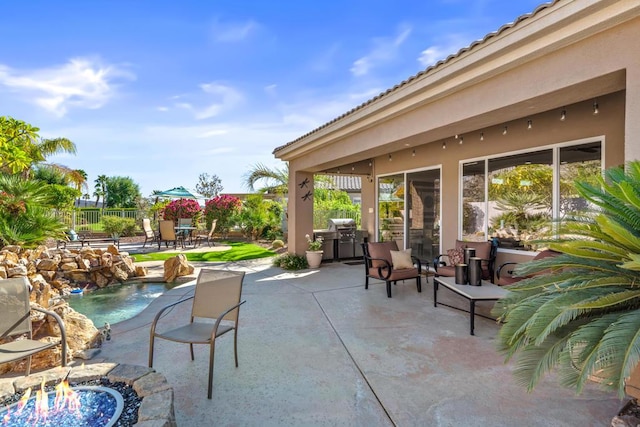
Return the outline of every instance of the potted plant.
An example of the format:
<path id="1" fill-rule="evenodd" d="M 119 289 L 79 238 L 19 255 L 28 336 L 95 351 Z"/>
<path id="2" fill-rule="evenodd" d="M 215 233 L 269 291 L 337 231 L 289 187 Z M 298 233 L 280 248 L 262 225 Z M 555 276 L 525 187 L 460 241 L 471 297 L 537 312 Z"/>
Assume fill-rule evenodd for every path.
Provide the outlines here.
<path id="1" fill-rule="evenodd" d="M 323 243 L 321 236 L 315 239 L 311 239 L 310 235 L 306 233 L 305 237 L 308 243 L 308 248 L 306 252 L 306 258 L 310 268 L 319 268 L 321 263 L 323 254 L 322 247 L 322 241 Z"/>
<path id="2" fill-rule="evenodd" d="M 588 380 L 596 379 L 603 385 L 617 391 L 621 398 L 625 393 L 625 385 L 637 370 L 640 351 L 640 160 L 627 163 L 626 169 L 618 167 L 607 170 L 595 185 L 580 181 L 575 183 L 578 193 L 592 205 L 587 211 L 574 214 L 558 225 L 559 235 L 545 242 L 551 249 L 560 252 L 558 256 L 524 263 L 514 271 L 517 275 L 530 277 L 510 286 L 508 296 L 497 303 L 494 312 L 502 323 L 499 335 L 499 347 L 508 360 L 514 358 L 516 365 L 515 375 L 531 391 L 544 374 L 554 369 L 560 370 L 563 385 L 574 388 L 579 393 Z"/>

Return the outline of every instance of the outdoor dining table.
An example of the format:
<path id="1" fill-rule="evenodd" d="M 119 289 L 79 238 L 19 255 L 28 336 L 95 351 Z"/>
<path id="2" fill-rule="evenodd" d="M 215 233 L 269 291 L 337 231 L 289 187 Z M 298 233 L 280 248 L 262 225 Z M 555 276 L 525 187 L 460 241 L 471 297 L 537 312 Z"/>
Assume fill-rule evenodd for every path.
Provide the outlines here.
<path id="1" fill-rule="evenodd" d="M 192 231 L 197 229 L 197 227 L 193 226 L 176 226 L 174 227 L 177 236 L 181 236 L 182 237 L 183 247 L 184 245 L 186 240 Z"/>

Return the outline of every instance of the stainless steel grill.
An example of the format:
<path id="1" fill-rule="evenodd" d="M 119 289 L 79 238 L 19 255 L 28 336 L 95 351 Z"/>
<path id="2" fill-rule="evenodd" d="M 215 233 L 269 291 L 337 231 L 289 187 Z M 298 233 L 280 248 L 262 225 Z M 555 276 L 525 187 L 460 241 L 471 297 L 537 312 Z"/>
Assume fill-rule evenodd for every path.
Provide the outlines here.
<path id="1" fill-rule="evenodd" d="M 332 218 L 334 219 L 329 219 L 328 230 L 337 233 L 338 247 L 337 246 L 338 254 L 337 259 L 351 258 L 355 257 L 356 235 L 356 224 L 355 220 L 348 218 Z"/>
<path id="2" fill-rule="evenodd" d="M 323 240 L 323 260 L 336 260 L 353 258 L 362 256 L 362 250 L 360 245 L 368 236 L 367 230 L 357 230 L 357 226 L 355 220 L 348 218 L 335 218 L 329 219 L 327 229 L 313 231 L 315 238 L 321 237 Z"/>

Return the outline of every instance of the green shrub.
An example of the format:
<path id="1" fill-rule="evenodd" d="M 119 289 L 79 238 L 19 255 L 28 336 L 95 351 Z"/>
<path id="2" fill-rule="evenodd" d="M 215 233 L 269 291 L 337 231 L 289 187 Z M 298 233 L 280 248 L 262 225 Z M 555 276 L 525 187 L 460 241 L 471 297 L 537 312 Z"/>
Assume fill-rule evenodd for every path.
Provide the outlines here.
<path id="1" fill-rule="evenodd" d="M 274 266 L 280 267 L 286 270 L 299 270 L 308 268 L 308 263 L 305 256 L 289 253 L 284 254 L 274 258 L 273 263 Z"/>
<path id="2" fill-rule="evenodd" d="M 102 220 L 103 228 L 104 232 L 109 234 L 113 236 L 131 236 L 135 235 L 136 231 L 136 227 L 135 220 L 131 218 L 124 218 L 116 216 L 103 216 L 101 222 Z"/>
<path id="3" fill-rule="evenodd" d="M 272 243 L 272 248 L 274 249 L 278 249 L 284 247 L 284 242 L 281 240 L 274 240 Z"/>

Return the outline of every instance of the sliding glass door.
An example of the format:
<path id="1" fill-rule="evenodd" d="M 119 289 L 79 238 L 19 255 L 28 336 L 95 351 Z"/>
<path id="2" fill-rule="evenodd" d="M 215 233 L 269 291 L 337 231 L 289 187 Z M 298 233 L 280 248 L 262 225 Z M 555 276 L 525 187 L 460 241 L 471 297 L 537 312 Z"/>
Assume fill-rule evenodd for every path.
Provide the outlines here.
<path id="1" fill-rule="evenodd" d="M 396 241 L 399 249 L 412 248 L 412 254 L 422 260 L 432 260 L 439 252 L 440 174 L 440 169 L 433 169 L 421 171 L 391 175 L 378 178 L 378 241 Z"/>
<path id="2" fill-rule="evenodd" d="M 432 260 L 439 252 L 439 223 L 440 201 L 440 169 L 435 169 L 409 173 L 407 175 L 407 186 L 408 190 L 407 197 L 407 234 L 408 238 L 407 247 L 412 249 L 412 254 L 422 260 Z"/>

